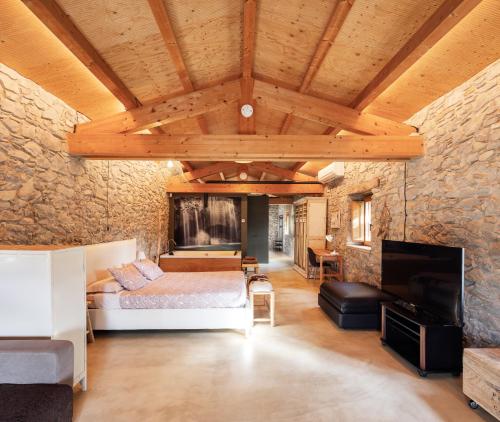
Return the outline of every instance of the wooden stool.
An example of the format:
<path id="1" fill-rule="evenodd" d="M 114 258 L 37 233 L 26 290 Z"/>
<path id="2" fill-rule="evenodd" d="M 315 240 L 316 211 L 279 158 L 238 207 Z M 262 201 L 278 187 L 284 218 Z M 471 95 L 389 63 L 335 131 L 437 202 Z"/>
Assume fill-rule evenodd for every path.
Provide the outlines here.
<path id="1" fill-rule="evenodd" d="M 271 283 L 267 281 L 255 281 L 250 284 L 250 303 L 252 311 L 252 322 L 270 322 L 271 326 L 275 326 L 275 293 Z M 264 300 L 264 304 L 268 307 L 269 313 L 269 318 L 255 318 L 255 296 L 263 296 Z M 266 304 L 266 297 L 268 297 L 268 301 Z"/>
<path id="2" fill-rule="evenodd" d="M 249 269 L 253 269 L 251 270 L 255 273 L 253 274 L 258 274 L 259 272 L 259 263 L 257 262 L 255 263 L 243 263 L 242 265 L 242 269 L 245 273 L 246 274 L 248 270 Z"/>

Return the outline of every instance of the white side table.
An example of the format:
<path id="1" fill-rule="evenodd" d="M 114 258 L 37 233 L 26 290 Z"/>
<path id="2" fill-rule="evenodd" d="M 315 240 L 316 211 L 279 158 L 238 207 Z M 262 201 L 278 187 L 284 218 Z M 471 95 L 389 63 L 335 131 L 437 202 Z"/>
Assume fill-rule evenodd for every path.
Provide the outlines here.
<path id="1" fill-rule="evenodd" d="M 271 326 L 275 326 L 275 293 L 272 284 L 268 281 L 255 281 L 250 284 L 250 302 L 252 310 L 252 322 L 270 322 Z M 269 318 L 255 318 L 255 296 L 263 296 L 265 305 L 267 306 L 269 313 Z"/>

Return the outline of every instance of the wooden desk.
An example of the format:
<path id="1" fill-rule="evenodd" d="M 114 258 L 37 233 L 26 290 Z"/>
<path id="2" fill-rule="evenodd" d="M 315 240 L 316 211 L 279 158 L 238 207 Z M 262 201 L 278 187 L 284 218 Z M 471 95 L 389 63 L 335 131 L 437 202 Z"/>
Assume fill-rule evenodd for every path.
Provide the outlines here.
<path id="1" fill-rule="evenodd" d="M 314 252 L 317 258 L 319 258 L 320 268 L 320 282 L 323 282 L 325 276 L 324 271 L 323 262 L 329 261 L 338 263 L 338 272 L 333 273 L 329 274 L 326 274 L 326 276 L 335 278 L 339 281 L 343 281 L 343 260 L 341 255 L 331 255 L 331 251 L 323 249 L 313 249 Z"/>

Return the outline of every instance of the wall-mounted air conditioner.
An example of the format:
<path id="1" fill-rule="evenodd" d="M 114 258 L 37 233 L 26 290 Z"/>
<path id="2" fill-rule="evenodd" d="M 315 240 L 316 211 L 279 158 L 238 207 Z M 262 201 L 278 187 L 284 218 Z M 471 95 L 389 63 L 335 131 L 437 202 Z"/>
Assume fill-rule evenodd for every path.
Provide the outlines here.
<path id="1" fill-rule="evenodd" d="M 344 176 L 344 162 L 334 162 L 322 169 L 318 173 L 318 181 L 323 184 L 331 184 L 337 179 Z"/>

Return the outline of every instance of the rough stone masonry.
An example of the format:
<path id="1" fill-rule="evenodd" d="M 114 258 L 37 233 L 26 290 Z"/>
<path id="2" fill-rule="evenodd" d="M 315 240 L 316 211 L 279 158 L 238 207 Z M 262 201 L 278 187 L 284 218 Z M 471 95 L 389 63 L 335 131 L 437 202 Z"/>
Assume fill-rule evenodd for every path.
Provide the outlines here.
<path id="1" fill-rule="evenodd" d="M 467 342 L 474 345 L 500 345 L 500 164 L 499 158 L 500 142 L 500 61 L 497 61 L 465 83 L 437 100 L 416 114 L 407 122 L 419 128 L 425 139 L 426 156 L 407 162 L 405 181 L 405 163 L 346 163 L 345 177 L 327 190 L 329 216 L 338 209 L 341 214 L 341 229 L 327 229 L 335 238 L 332 246 L 345 256 L 347 281 L 360 281 L 380 285 L 381 239 L 377 237 L 383 208 L 386 203 L 392 218 L 387 239 L 447 245 L 465 248 L 465 331 Z M 380 179 L 380 186 L 372 190 L 372 244 L 370 250 L 348 246 L 350 238 L 350 197 L 347 193 L 360 183 L 377 177 Z M 406 199 L 406 225 L 405 220 L 405 195 Z"/>
<path id="2" fill-rule="evenodd" d="M 88 244 L 137 237 L 139 251 L 143 250 L 151 258 L 157 254 L 158 235 L 161 239 L 161 249 L 164 250 L 167 238 L 168 206 L 165 189 L 168 171 L 164 163 L 141 161 L 92 161 L 68 156 L 65 135 L 73 130 L 73 125 L 88 120 L 66 104 L 37 85 L 0 63 L 0 244 Z"/>

